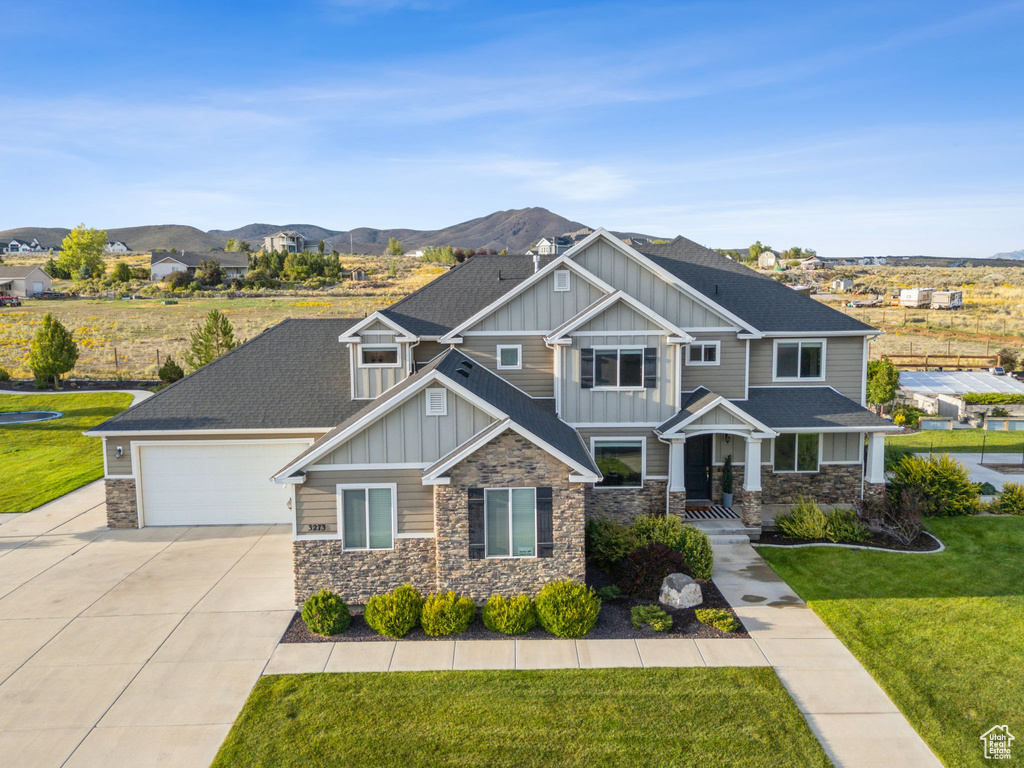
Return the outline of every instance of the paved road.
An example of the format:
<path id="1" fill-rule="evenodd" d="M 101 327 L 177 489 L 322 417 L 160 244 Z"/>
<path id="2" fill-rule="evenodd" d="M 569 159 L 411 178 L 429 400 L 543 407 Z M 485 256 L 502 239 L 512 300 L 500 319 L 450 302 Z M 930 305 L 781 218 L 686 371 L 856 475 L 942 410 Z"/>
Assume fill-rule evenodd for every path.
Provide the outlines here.
<path id="1" fill-rule="evenodd" d="M 106 528 L 102 484 L 97 482 L 33 511 L 0 522 L 0 764 L 27 768 L 31 766 L 208 766 L 267 662 L 292 615 L 291 537 L 288 526 L 184 527 L 110 531 Z"/>

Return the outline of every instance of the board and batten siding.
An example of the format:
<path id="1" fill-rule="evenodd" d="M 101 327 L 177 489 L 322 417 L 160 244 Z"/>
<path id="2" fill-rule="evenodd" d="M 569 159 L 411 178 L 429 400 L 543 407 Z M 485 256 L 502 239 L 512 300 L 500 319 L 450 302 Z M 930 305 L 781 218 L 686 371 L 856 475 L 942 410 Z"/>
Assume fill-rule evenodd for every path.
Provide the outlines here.
<path id="1" fill-rule="evenodd" d="M 323 432 L 299 432 L 292 433 L 241 433 L 236 435 L 214 434 L 174 434 L 135 436 L 108 434 L 103 437 L 103 446 L 106 457 L 107 477 L 132 476 L 131 445 L 149 442 L 190 441 L 217 441 L 224 442 L 232 440 L 285 440 L 302 438 L 314 440 L 322 436 Z M 305 446 L 296 443 L 295 450 L 296 456 L 305 450 Z M 117 458 L 117 447 L 122 447 L 122 456 Z"/>
<path id="2" fill-rule="evenodd" d="M 644 436 L 646 440 L 646 472 L 645 477 L 666 477 L 668 473 L 668 460 L 669 446 L 657 438 L 653 430 L 649 428 L 624 426 L 609 428 L 582 428 L 578 430 L 584 441 L 589 452 L 591 437 L 604 438 Z"/>
<path id="3" fill-rule="evenodd" d="M 707 306 L 686 295 L 682 291 L 603 240 L 593 243 L 574 257 L 574 261 L 610 285 L 627 293 L 671 322 L 684 329 L 707 327 L 712 328 L 735 327 L 734 323 L 727 320 Z"/>
<path id="4" fill-rule="evenodd" d="M 397 534 L 423 534 L 430 535 L 434 533 L 433 496 L 433 486 L 423 486 L 421 471 L 413 469 L 363 470 L 340 470 L 318 471 L 314 469 L 307 473 L 306 480 L 295 488 L 296 535 L 336 535 L 338 531 L 338 511 L 337 484 L 392 483 L 397 484 Z M 309 526 L 325 525 L 327 530 L 317 532 Z"/>
<path id="5" fill-rule="evenodd" d="M 554 291 L 554 274 L 550 273 L 537 283 L 505 303 L 466 331 L 473 332 L 500 331 L 552 331 L 585 309 L 603 296 L 605 292 L 573 272 L 570 276 L 570 291 Z"/>
<path id="6" fill-rule="evenodd" d="M 714 437 L 713 448 L 713 464 L 722 465 L 727 457 L 731 455 L 734 465 L 741 466 L 745 464 L 746 439 L 740 436 L 717 433 Z M 761 458 L 762 464 L 772 464 L 772 448 L 770 439 L 761 440 Z"/>
<path id="7" fill-rule="evenodd" d="M 439 355 L 447 351 L 451 347 L 434 341 L 421 341 L 412 348 L 413 357 L 416 364 L 421 365 L 429 362 Z"/>
<path id="8" fill-rule="evenodd" d="M 491 416 L 460 397 L 452 389 L 447 390 L 447 414 L 443 416 L 426 416 L 426 390 L 421 390 L 400 405 L 383 415 L 340 445 L 318 461 L 318 465 L 400 463 L 431 463 L 446 455 L 494 421 Z"/>
<path id="9" fill-rule="evenodd" d="M 572 338 L 572 345 L 561 348 L 563 376 L 561 398 L 561 418 L 571 424 L 601 424 L 618 422 L 660 424 L 676 412 L 681 397 L 675 378 L 675 355 L 679 354 L 678 346 L 667 344 L 665 337 L 638 335 L 634 336 L 588 336 Z M 581 349 L 601 345 L 657 347 L 657 387 L 650 389 L 623 391 L 613 391 L 597 389 L 583 389 L 580 385 Z"/>
<path id="10" fill-rule="evenodd" d="M 554 376 L 553 372 L 554 352 L 546 346 L 541 336 L 483 336 L 471 335 L 465 337 L 462 344 L 458 345 L 458 349 L 496 374 L 533 397 L 542 398 L 550 398 L 554 396 Z M 521 370 L 497 369 L 497 345 L 522 345 Z"/>
<path id="11" fill-rule="evenodd" d="M 576 329 L 575 333 L 584 332 L 605 332 L 628 331 L 651 332 L 661 334 L 665 334 L 665 329 L 656 324 L 630 306 L 621 302 L 617 302 Z"/>
<path id="12" fill-rule="evenodd" d="M 860 403 L 863 390 L 864 337 L 826 337 L 825 368 L 826 377 L 824 381 L 807 382 L 808 385 L 829 385 L 848 398 Z M 801 386 L 800 381 L 773 382 L 773 370 L 774 340 L 770 339 L 751 340 L 750 357 L 750 386 Z M 815 340 L 819 338 L 809 333 L 807 338 Z M 787 338 L 780 341 L 796 341 L 796 339 Z"/>
<path id="13" fill-rule="evenodd" d="M 746 398 L 746 341 L 736 338 L 735 333 L 725 334 L 694 333 L 695 343 L 716 341 L 720 343 L 718 365 L 688 365 L 685 357 L 682 369 L 682 390 L 688 392 L 704 386 L 714 393 L 730 399 Z"/>
<path id="14" fill-rule="evenodd" d="M 353 384 L 353 399 L 375 399 L 407 377 L 409 366 L 410 345 L 406 343 L 398 343 L 398 365 L 387 367 L 365 367 L 361 365 L 361 346 L 390 345 L 395 344 L 396 334 L 390 330 L 374 330 L 368 329 L 360 332 L 361 344 L 351 344 L 351 373 Z"/>

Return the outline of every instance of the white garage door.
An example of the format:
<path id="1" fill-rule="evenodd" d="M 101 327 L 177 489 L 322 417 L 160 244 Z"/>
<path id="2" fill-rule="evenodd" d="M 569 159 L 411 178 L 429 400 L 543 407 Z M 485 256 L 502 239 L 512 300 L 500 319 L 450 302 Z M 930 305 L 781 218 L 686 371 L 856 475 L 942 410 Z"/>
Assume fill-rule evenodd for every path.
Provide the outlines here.
<path id="1" fill-rule="evenodd" d="M 138 453 L 143 526 L 170 525 L 288 523 L 292 520 L 287 504 L 290 495 L 286 486 L 273 483 L 269 478 L 309 445 L 309 441 L 255 442 L 240 441 L 200 443 L 140 445 Z"/>

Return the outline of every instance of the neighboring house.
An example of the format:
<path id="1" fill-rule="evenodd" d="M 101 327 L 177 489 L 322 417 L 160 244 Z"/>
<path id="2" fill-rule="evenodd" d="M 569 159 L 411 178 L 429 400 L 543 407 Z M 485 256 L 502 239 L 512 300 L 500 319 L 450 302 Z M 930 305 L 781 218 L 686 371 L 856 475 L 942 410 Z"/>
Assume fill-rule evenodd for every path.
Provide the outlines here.
<path id="1" fill-rule="evenodd" d="M 328 318 L 285 321 L 87 433 L 103 437 L 108 523 L 112 526 L 291 523 L 297 602 L 326 587 L 357 603 L 407 581 L 426 591 L 454 589 L 481 599 L 493 593 L 534 592 L 552 578 L 584 578 L 584 521 L 593 515 L 626 520 L 645 513 L 691 518 L 721 499 L 722 466 L 733 457 L 736 508 L 752 537 L 759 533 L 763 516 L 804 496 L 826 504 L 854 504 L 884 495 L 884 434 L 896 428 L 864 407 L 868 340 L 878 331 L 685 238 L 635 249 L 600 229 L 557 257 L 476 255 L 394 305 L 360 320 Z"/>
<path id="2" fill-rule="evenodd" d="M 131 250 L 129 246 L 122 241 L 112 241 L 105 244 L 104 249 L 104 253 L 129 253 Z"/>
<path id="3" fill-rule="evenodd" d="M 52 250 L 41 245 L 39 241 L 35 238 L 30 241 L 26 241 L 15 238 L 4 245 L 3 252 L 11 254 L 22 253 L 40 253 Z"/>
<path id="4" fill-rule="evenodd" d="M 191 275 L 195 274 L 202 261 L 217 261 L 223 270 L 227 279 L 245 276 L 249 270 L 249 255 L 243 252 L 223 252 L 207 253 L 178 251 L 166 253 L 155 252 L 151 254 L 151 274 L 154 281 L 162 280 L 172 273 L 186 271 Z"/>
<path id="5" fill-rule="evenodd" d="M 264 237 L 264 243 L 263 250 L 268 252 L 273 251 L 282 251 L 292 253 L 301 252 L 305 250 L 305 238 L 299 233 L 292 230 L 284 230 Z"/>
<path id="6" fill-rule="evenodd" d="M 811 257 L 800 262 L 800 269 L 805 270 L 815 270 L 824 268 L 824 262 L 820 259 L 816 257 Z"/>
<path id="7" fill-rule="evenodd" d="M 0 264 L 0 296 L 15 296 L 24 298 L 36 296 L 51 289 L 52 279 L 40 266 L 16 266 Z"/>
<path id="8" fill-rule="evenodd" d="M 574 232 L 566 233 L 562 235 L 542 238 L 528 253 L 528 255 L 560 255 L 576 244 L 592 234 L 593 230 L 588 228 L 584 228 Z M 635 245 L 638 241 L 634 238 L 627 238 L 630 244 Z"/>

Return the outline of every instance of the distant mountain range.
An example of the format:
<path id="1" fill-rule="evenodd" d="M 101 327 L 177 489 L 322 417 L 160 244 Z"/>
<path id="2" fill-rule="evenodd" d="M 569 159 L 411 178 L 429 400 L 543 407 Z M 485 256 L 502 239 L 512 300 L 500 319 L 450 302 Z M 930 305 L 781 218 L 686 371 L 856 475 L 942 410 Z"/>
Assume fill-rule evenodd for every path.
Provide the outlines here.
<path id="1" fill-rule="evenodd" d="M 1024 260 L 1024 249 L 1015 251 L 999 253 L 995 254 L 992 258 L 1018 260 Z"/>
<path id="2" fill-rule="evenodd" d="M 125 242 L 133 251 L 170 250 L 202 251 L 223 249 L 229 238 L 246 240 L 256 249 L 262 246 L 264 236 L 285 229 L 295 230 L 304 236 L 311 249 L 323 238 L 340 252 L 350 252 L 350 237 L 354 253 L 381 254 L 391 236 L 398 238 L 407 251 L 429 246 L 451 245 L 457 247 L 507 249 L 511 252 L 522 252 L 543 237 L 557 235 L 578 230 L 585 225 L 567 219 L 541 207 L 497 211 L 489 215 L 436 230 L 418 230 L 406 228 L 380 229 L 362 227 L 351 230 L 333 230 L 310 224 L 274 224 L 255 223 L 230 230 L 214 229 L 206 232 L 187 225 L 156 225 L 107 229 L 109 240 Z M 35 237 L 45 247 L 56 247 L 68 233 L 69 229 L 23 227 L 0 231 L 0 244 L 15 239 L 30 241 Z M 635 233 L 618 233 L 628 236 L 646 237 Z"/>

